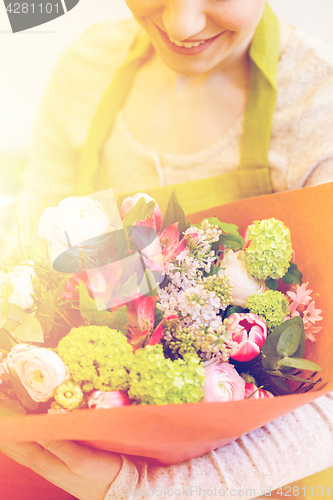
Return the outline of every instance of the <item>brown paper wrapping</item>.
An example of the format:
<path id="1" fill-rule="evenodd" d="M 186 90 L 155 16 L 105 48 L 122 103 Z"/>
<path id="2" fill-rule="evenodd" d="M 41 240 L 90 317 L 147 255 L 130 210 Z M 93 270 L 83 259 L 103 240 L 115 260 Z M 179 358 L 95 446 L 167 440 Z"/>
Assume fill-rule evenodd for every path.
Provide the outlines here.
<path id="1" fill-rule="evenodd" d="M 172 464 L 189 459 L 226 444 L 251 431 L 319 397 L 333 388 L 333 366 L 331 359 L 333 348 L 333 309 L 331 305 L 333 294 L 333 259 L 331 255 L 333 248 L 333 183 L 320 186 L 244 200 L 195 214 L 190 217 L 191 222 L 199 222 L 202 218 L 215 216 L 224 222 L 237 224 L 241 231 L 253 221 L 274 217 L 283 221 L 291 231 L 293 248 L 296 253 L 296 262 L 316 295 L 316 307 L 322 309 L 324 320 L 320 323 L 324 330 L 318 334 L 316 343 L 306 340 L 305 357 L 318 363 L 323 369 L 321 374 L 326 387 L 322 390 L 312 390 L 304 394 L 281 396 L 273 399 L 249 400 L 221 403 L 206 403 L 159 406 L 134 406 L 98 411 L 84 410 L 64 415 L 32 415 L 0 420 L 0 442 L 17 442 L 43 440 L 76 440 L 108 450 L 147 457 L 162 464 Z M 6 491 L 5 500 L 30 499 L 28 492 L 24 495 L 17 493 L 13 462 L 4 458 L 0 462 L 1 470 L 0 491 Z M 49 500 L 67 498 L 57 491 L 58 496 L 43 496 Z M 31 471 L 26 477 L 32 485 Z M 20 483 L 26 476 L 20 471 Z M 36 479 L 39 488 L 47 488 L 39 483 Z M 31 498 L 38 498 L 32 494 Z"/>

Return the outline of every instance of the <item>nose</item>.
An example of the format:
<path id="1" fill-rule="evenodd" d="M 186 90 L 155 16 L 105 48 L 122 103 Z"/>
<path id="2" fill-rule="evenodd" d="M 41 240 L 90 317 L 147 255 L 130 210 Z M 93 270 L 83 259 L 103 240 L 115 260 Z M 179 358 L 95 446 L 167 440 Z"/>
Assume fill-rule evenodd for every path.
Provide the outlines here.
<path id="1" fill-rule="evenodd" d="M 206 16 L 202 4 L 203 4 L 202 0 L 167 0 L 165 8 L 164 8 L 162 20 L 166 31 L 171 37 L 178 41 L 186 40 L 200 33 L 204 30 L 206 23 Z"/>

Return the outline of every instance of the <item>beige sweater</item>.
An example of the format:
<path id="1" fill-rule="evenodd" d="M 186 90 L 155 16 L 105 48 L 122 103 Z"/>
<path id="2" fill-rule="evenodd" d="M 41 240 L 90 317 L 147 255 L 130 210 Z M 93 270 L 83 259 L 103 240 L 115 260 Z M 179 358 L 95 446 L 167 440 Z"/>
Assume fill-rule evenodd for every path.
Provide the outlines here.
<path id="1" fill-rule="evenodd" d="M 135 463 L 124 456 L 121 470 L 107 493 L 105 500 L 121 500 L 139 498 L 177 498 L 189 498 L 197 500 L 204 498 L 231 498 L 238 500 L 254 498 L 275 489 L 327 468 L 333 466 L 333 392 L 313 402 L 254 431 L 231 443 L 202 456 L 173 466 L 165 467 L 148 466 L 144 459 L 138 459 Z M 327 479 L 321 483 L 327 499 Z M 307 498 L 317 498 L 314 488 L 314 497 L 307 491 Z M 216 489 L 215 496 L 207 491 Z M 297 497 L 303 500 L 302 490 Z M 288 489 L 281 492 L 288 493 Z M 165 490 L 171 492 L 165 494 Z"/>
<path id="2" fill-rule="evenodd" d="M 24 227 L 28 224 L 31 213 L 36 226 L 45 206 L 45 197 L 51 206 L 55 205 L 63 198 L 73 193 L 77 179 L 77 162 L 79 151 L 85 141 L 90 123 L 97 106 L 115 71 L 124 60 L 128 49 L 136 33 L 141 29 L 133 19 L 102 23 L 89 29 L 60 58 L 50 81 L 35 128 L 30 154 L 29 164 L 24 174 L 24 188 L 18 204 L 17 213 Z M 321 41 L 296 29 L 281 58 L 278 69 L 278 97 L 273 123 L 269 154 L 273 189 L 277 192 L 333 181 L 333 49 Z M 212 147 L 184 155 L 158 154 L 145 148 L 135 140 L 120 113 L 102 154 L 102 161 L 107 170 L 111 186 L 116 192 L 141 191 L 163 184 L 170 184 L 222 174 L 236 169 L 239 163 L 241 134 L 243 118 L 239 118 Z M 6 255 L 16 241 L 7 237 L 7 252 L 3 250 L 2 257 Z"/>
<path id="3" fill-rule="evenodd" d="M 181 489 L 173 494 L 175 498 L 204 498 L 195 487 L 224 489 L 236 500 L 258 496 L 267 488 L 272 489 L 333 465 L 333 394 L 330 394 L 255 431 L 233 443 L 200 457 L 172 467 L 148 467 L 145 460 L 131 461 L 124 457 L 122 469 L 106 496 L 106 500 L 131 498 L 129 490 L 142 488 L 150 499 L 147 488 L 157 488 L 154 495 L 167 498 L 159 489 Z M 92 116 L 117 67 L 123 62 L 128 48 L 138 28 L 132 20 L 103 23 L 92 28 L 70 47 L 59 60 L 47 90 L 35 130 L 28 167 L 24 175 L 24 186 L 17 212 L 24 227 L 30 214 L 34 216 L 35 226 L 44 209 L 44 195 L 52 206 L 74 191 L 77 175 L 76 169 L 78 154 L 85 140 Z M 333 50 L 322 42 L 296 29 L 281 58 L 278 74 L 278 95 L 269 153 L 272 182 L 275 191 L 283 191 L 333 181 Z M 163 183 L 168 184 L 220 174 L 236 169 L 239 159 L 242 118 L 236 121 L 212 147 L 186 155 L 160 155 L 145 148 L 134 139 L 121 113 L 103 151 L 102 158 L 115 191 L 144 190 Z M 251 488 L 255 492 L 237 495 L 232 489 Z M 7 238 L 7 249 L 17 242 Z"/>

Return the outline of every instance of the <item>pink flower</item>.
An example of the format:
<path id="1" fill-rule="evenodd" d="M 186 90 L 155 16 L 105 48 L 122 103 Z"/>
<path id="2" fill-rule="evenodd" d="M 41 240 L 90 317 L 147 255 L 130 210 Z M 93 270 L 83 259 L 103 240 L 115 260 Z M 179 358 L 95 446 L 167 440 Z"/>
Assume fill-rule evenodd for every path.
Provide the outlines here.
<path id="1" fill-rule="evenodd" d="M 308 306 L 306 310 L 304 310 L 303 314 L 303 318 L 304 322 L 309 322 L 313 324 L 317 321 L 319 321 L 323 319 L 319 314 L 323 311 L 319 309 L 314 309 L 315 303 L 313 300 Z"/>
<path id="2" fill-rule="evenodd" d="M 204 393 L 204 402 L 223 402 L 235 400 L 240 400 L 244 399 L 245 391 L 245 382 L 235 369 L 233 365 L 217 360 L 211 360 L 204 363 L 205 373 L 205 381 L 203 389 Z"/>
<path id="3" fill-rule="evenodd" d="M 290 301 L 289 306 L 289 317 L 301 316 L 303 320 L 305 333 L 305 337 L 313 342 L 317 339 L 313 336 L 322 330 L 322 327 L 318 327 L 314 326 L 315 323 L 324 319 L 320 315 L 323 311 L 319 309 L 315 309 L 315 302 L 313 301 L 311 296 L 312 290 L 307 290 L 308 282 L 300 286 L 296 284 L 296 292 L 287 292 Z"/>
<path id="4" fill-rule="evenodd" d="M 152 271 L 164 272 L 165 264 L 174 259 L 177 255 L 183 251 L 186 245 L 186 241 L 184 237 L 180 242 L 180 237 L 177 222 L 175 224 L 168 226 L 153 242 L 146 246 L 142 243 L 140 248 L 143 248 L 142 253 L 145 262 L 148 268 Z M 135 243 L 139 245 L 136 237 L 133 238 Z"/>
<path id="5" fill-rule="evenodd" d="M 147 204 L 150 202 L 155 200 L 145 193 L 137 193 L 133 197 L 129 197 L 124 200 L 122 204 L 121 211 L 121 218 L 123 219 L 130 211 L 141 198 L 144 198 Z M 161 210 L 156 202 L 152 217 L 148 217 L 143 221 L 139 221 L 136 225 L 146 225 L 154 228 L 158 233 L 161 227 L 162 221 Z"/>
<path id="6" fill-rule="evenodd" d="M 314 334 L 316 334 L 320 332 L 323 328 L 321 327 L 316 327 L 308 323 L 309 324 L 305 325 L 305 337 L 314 342 L 316 341 L 316 337 L 315 339 Z"/>
<path id="7" fill-rule="evenodd" d="M 274 395 L 270 392 L 258 387 L 252 383 L 246 383 L 245 386 L 245 399 L 249 399 L 254 398 L 252 399 L 270 398 L 274 398 Z"/>
<path id="8" fill-rule="evenodd" d="M 89 279 L 89 286 L 93 295 L 94 299 L 100 299 L 107 309 L 113 306 L 113 296 L 115 292 L 115 288 L 117 283 L 119 282 L 123 272 L 122 266 L 120 262 L 115 262 L 106 265 L 99 268 L 87 270 L 87 274 Z"/>
<path id="9" fill-rule="evenodd" d="M 155 316 L 155 303 L 158 297 L 147 297 L 144 295 L 134 294 L 131 301 L 127 302 L 126 305 L 130 322 L 129 329 L 133 335 L 141 334 L 141 333 L 146 331 L 150 332 L 154 326 Z"/>
<path id="10" fill-rule="evenodd" d="M 241 362 L 250 361 L 258 355 L 267 337 L 267 329 L 265 321 L 255 314 L 249 313 L 233 313 L 223 322 L 227 329 L 227 332 L 232 333 L 232 339 L 234 343 L 230 356 L 231 358 Z"/>
<path id="11" fill-rule="evenodd" d="M 88 404 L 89 408 L 94 409 L 106 409 L 119 407 L 132 404 L 129 398 L 126 394 L 121 391 L 106 392 L 100 391 L 94 391 L 90 396 L 88 400 Z"/>
<path id="12" fill-rule="evenodd" d="M 154 345 L 160 342 L 163 332 L 162 326 L 167 320 L 177 318 L 179 316 L 172 315 L 162 319 L 162 320 L 154 330 L 155 318 L 155 303 L 158 297 L 147 297 L 143 295 L 134 294 L 132 300 L 126 303 L 130 324 L 128 327 L 129 334 L 128 336 L 129 342 L 135 350 L 146 345 Z"/>
<path id="13" fill-rule="evenodd" d="M 286 294 L 290 297 L 291 301 L 290 305 L 289 306 L 289 310 L 291 313 L 297 309 L 301 312 L 302 312 L 303 308 L 299 309 L 299 306 L 304 306 L 308 305 L 312 298 L 311 297 L 312 290 L 307 290 L 308 283 L 305 283 L 301 285 L 301 286 L 297 284 L 296 287 L 296 293 L 291 291 L 287 291 Z"/>

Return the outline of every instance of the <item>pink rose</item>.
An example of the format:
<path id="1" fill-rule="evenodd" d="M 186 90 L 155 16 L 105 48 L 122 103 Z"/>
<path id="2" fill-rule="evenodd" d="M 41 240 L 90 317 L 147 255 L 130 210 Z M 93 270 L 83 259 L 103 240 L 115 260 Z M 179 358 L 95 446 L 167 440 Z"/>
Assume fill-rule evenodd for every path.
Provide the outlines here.
<path id="1" fill-rule="evenodd" d="M 274 396 L 272 393 L 261 388 L 259 390 L 258 388 L 255 384 L 251 383 L 246 383 L 245 386 L 245 399 L 247 398 L 251 399 L 252 398 L 256 399 L 267 398 L 274 398 Z"/>
<path id="2" fill-rule="evenodd" d="M 235 400 L 240 400 L 244 399 L 245 391 L 245 382 L 241 376 L 238 373 L 233 365 L 219 360 L 211 360 L 204 363 L 205 373 L 205 381 L 203 389 L 204 393 L 204 402 L 223 402 Z"/>
<path id="3" fill-rule="evenodd" d="M 126 394 L 121 391 L 104 392 L 102 391 L 94 391 L 90 396 L 88 400 L 88 404 L 89 408 L 94 409 L 107 409 L 119 407 L 132 404 L 129 398 Z"/>
<path id="4" fill-rule="evenodd" d="M 255 314 L 249 313 L 234 313 L 224 320 L 224 324 L 227 328 L 227 332 L 232 334 L 232 338 L 234 345 L 230 356 L 231 358 L 241 362 L 249 361 L 255 358 L 259 353 L 267 337 L 267 329 L 265 321 Z"/>

